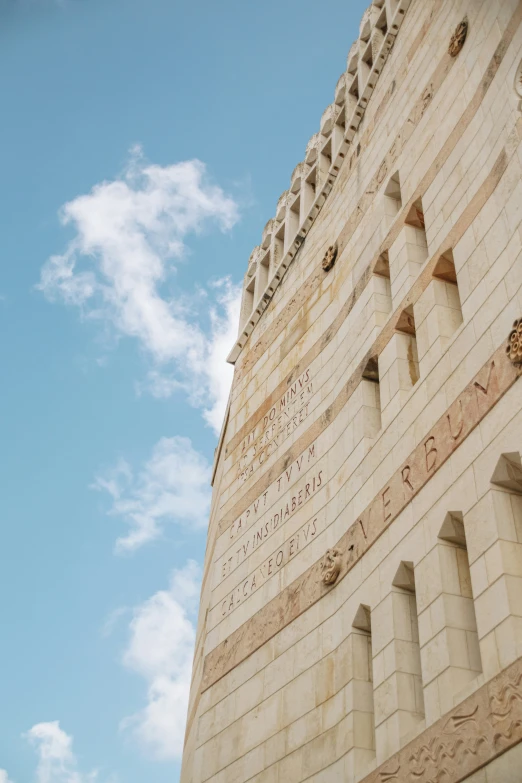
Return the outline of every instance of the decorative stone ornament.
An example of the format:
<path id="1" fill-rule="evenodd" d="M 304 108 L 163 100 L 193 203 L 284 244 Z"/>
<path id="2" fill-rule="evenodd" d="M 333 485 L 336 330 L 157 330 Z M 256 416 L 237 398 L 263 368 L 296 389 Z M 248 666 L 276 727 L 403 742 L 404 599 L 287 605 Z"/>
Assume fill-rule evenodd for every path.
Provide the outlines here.
<path id="1" fill-rule="evenodd" d="M 325 585 L 332 585 L 337 579 L 341 569 L 341 551 L 335 548 L 327 550 L 321 563 L 321 576 L 322 580 Z"/>
<path id="2" fill-rule="evenodd" d="M 521 318 L 514 321 L 512 330 L 508 338 L 508 342 L 506 348 L 506 352 L 512 363 L 516 366 L 522 365 L 522 318 Z"/>
<path id="3" fill-rule="evenodd" d="M 456 29 L 450 41 L 448 51 L 451 57 L 455 57 L 459 54 L 463 47 L 467 37 L 469 24 L 467 18 L 464 18 Z"/>
<path id="4" fill-rule="evenodd" d="M 326 252 L 322 262 L 322 267 L 325 272 L 328 272 L 334 265 L 337 257 L 338 249 L 337 244 L 332 244 L 334 245 L 329 246 Z"/>
<path id="5" fill-rule="evenodd" d="M 519 97 L 518 110 L 522 112 L 522 59 L 519 64 L 515 74 L 514 85 L 514 89 L 517 96 Z"/>
<path id="6" fill-rule="evenodd" d="M 515 91 L 518 96 L 522 99 L 522 59 L 519 64 L 515 75 L 514 86 Z"/>

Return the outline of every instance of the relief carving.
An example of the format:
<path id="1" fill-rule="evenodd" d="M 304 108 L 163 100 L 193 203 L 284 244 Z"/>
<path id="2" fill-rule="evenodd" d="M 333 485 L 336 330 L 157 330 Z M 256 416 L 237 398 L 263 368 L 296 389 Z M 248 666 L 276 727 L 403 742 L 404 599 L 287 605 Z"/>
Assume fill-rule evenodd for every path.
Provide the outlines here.
<path id="1" fill-rule="evenodd" d="M 450 41 L 448 52 L 452 57 L 456 57 L 459 54 L 463 47 L 467 37 L 469 24 L 467 18 L 464 18 L 455 31 Z"/>
<path id="2" fill-rule="evenodd" d="M 515 75 L 514 86 L 515 91 L 518 96 L 522 99 L 522 59 L 519 64 Z"/>
<path id="3" fill-rule="evenodd" d="M 390 781 L 399 779 L 398 775 L 400 771 L 400 764 L 397 760 L 397 766 L 395 770 L 383 770 L 379 773 L 382 783 L 390 783 Z"/>
<path id="4" fill-rule="evenodd" d="M 324 584 L 329 585 L 334 584 L 339 575 L 341 568 L 341 551 L 335 548 L 327 550 L 321 563 L 321 577 Z"/>
<path id="5" fill-rule="evenodd" d="M 480 732 L 478 720 L 479 705 L 474 708 L 461 714 L 457 713 L 453 715 L 447 720 L 441 733 L 434 736 L 432 740 L 424 744 L 409 756 L 411 778 L 428 782 L 453 779 L 455 772 L 463 758 L 468 755 L 477 756 L 481 745 L 488 742 L 486 735 Z"/>
<path id="6" fill-rule="evenodd" d="M 520 740 L 522 732 L 522 662 L 520 658 L 510 669 L 502 673 L 497 683 L 493 683 L 489 693 L 490 714 L 488 716 L 494 730 L 493 743 L 496 751 L 503 751 Z"/>
<path id="7" fill-rule="evenodd" d="M 522 363 L 522 318 L 515 320 L 512 330 L 508 338 L 508 343 L 506 347 L 506 352 L 511 362 L 516 366 L 521 365 Z"/>
<path id="8" fill-rule="evenodd" d="M 332 244 L 327 250 L 323 259 L 322 263 L 322 267 L 325 272 L 328 272 L 334 265 L 337 257 L 338 249 L 337 244 Z"/>
<path id="9" fill-rule="evenodd" d="M 408 745 L 363 779 L 360 783 L 390 783 L 394 781 L 415 781 L 419 783 L 454 783 L 465 780 L 500 754 L 522 741 L 522 658 L 520 658 L 489 682 L 480 688 L 470 697 L 422 733 Z"/>

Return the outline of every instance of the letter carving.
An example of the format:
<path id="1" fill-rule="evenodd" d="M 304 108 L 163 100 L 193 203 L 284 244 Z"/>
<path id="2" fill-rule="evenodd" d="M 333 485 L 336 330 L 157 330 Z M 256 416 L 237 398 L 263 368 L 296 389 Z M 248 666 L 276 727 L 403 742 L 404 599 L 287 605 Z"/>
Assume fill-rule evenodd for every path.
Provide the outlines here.
<path id="1" fill-rule="evenodd" d="M 323 259 L 322 263 L 322 267 L 325 272 L 328 272 L 334 265 L 337 257 L 338 249 L 337 244 L 332 244 L 327 250 Z"/>
<path id="2" fill-rule="evenodd" d="M 469 24 L 467 18 L 464 18 L 460 24 L 459 24 L 451 38 L 448 50 L 451 57 L 455 57 L 459 54 L 463 47 L 467 37 Z"/>
<path id="3" fill-rule="evenodd" d="M 508 342 L 506 348 L 506 352 L 513 365 L 518 366 L 522 364 L 522 317 L 513 323 L 513 327 L 508 338 Z"/>
<path id="4" fill-rule="evenodd" d="M 327 550 L 321 562 L 321 577 L 324 584 L 329 585 L 333 584 L 338 578 L 341 568 L 341 552 L 335 548 Z"/>

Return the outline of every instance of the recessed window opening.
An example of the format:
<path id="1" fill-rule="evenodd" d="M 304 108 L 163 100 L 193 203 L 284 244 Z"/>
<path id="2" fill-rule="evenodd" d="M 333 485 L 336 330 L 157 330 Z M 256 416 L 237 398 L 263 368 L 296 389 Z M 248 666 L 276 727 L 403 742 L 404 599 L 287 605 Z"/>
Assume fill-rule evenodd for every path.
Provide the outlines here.
<path id="1" fill-rule="evenodd" d="M 392 223 L 401 210 L 402 206 L 401 186 L 400 185 L 399 172 L 396 172 L 390 179 L 384 191 L 384 207 L 385 215 L 388 225 Z"/>
<path id="2" fill-rule="evenodd" d="M 254 304 L 255 282 L 255 274 L 252 277 L 245 287 L 243 294 L 242 307 L 241 305 L 240 331 L 248 321 L 253 310 Z"/>
<path id="3" fill-rule="evenodd" d="M 418 199 L 412 206 L 405 220 L 405 223 L 419 229 L 425 231 L 425 221 L 423 208 L 421 199 Z"/>
<path id="4" fill-rule="evenodd" d="M 416 384 L 420 377 L 419 368 L 419 363 L 417 346 L 415 321 L 412 304 L 400 313 L 396 326 L 396 331 L 410 337 L 406 349 L 406 359 L 408 366 L 409 375 L 412 387 Z"/>
<path id="5" fill-rule="evenodd" d="M 349 88 L 348 92 L 352 95 L 358 100 L 359 98 L 359 91 L 358 74 L 356 73 L 354 78 Z"/>
<path id="6" fill-rule="evenodd" d="M 384 251 L 379 257 L 375 265 L 373 272 L 376 275 L 390 279 L 390 268 L 388 251 Z"/>
<path id="7" fill-rule="evenodd" d="M 441 336 L 450 338 L 463 322 L 462 309 L 454 261 L 452 250 L 450 249 L 443 253 L 438 260 L 434 269 L 433 274 L 434 279 L 440 282 L 438 284 L 441 290 L 438 299 L 446 303 L 440 314 L 439 321 L 439 326 L 441 330 Z"/>
<path id="8" fill-rule="evenodd" d="M 255 297 L 254 301 L 256 304 L 268 285 L 270 262 L 270 253 L 266 252 L 262 258 L 258 263 Z"/>
<path id="9" fill-rule="evenodd" d="M 365 76 L 367 79 L 367 74 L 369 74 L 369 70 L 373 67 L 373 57 L 371 41 L 370 41 L 363 54 L 361 58 L 361 62 L 365 63 L 368 67 L 368 73 L 365 72 Z"/>
<path id="10" fill-rule="evenodd" d="M 333 157 L 335 158 L 342 144 L 344 138 L 345 128 L 345 109 L 343 106 L 334 126 L 332 132 L 332 141 Z"/>
<path id="11" fill-rule="evenodd" d="M 285 229 L 285 222 L 283 222 L 277 231 L 274 238 L 273 247 L 273 271 L 275 272 L 281 261 L 283 257 L 284 251 Z"/>
<path id="12" fill-rule="evenodd" d="M 327 178 L 332 161 L 332 143 L 331 136 L 320 151 L 318 156 L 319 176 L 319 185 L 321 188 Z"/>
<path id="13" fill-rule="evenodd" d="M 287 214 L 287 225 L 285 237 L 285 251 L 289 248 L 298 232 L 300 221 L 300 198 L 298 195 L 292 203 Z"/>
<path id="14" fill-rule="evenodd" d="M 411 304 L 409 307 L 402 311 L 398 319 L 396 327 L 396 331 L 411 335 L 415 337 L 416 333 L 415 320 L 413 311 L 413 307 Z"/>
<path id="15" fill-rule="evenodd" d="M 328 164 L 328 168 L 331 164 L 332 158 L 332 143 L 330 137 L 321 150 L 321 156 L 327 160 Z"/>
<path id="16" fill-rule="evenodd" d="M 301 194 L 301 209 L 300 224 L 302 225 L 309 213 L 315 199 L 317 175 L 317 166 L 314 166 L 308 174 L 305 180 L 302 181 Z"/>
<path id="17" fill-rule="evenodd" d="M 366 698 L 367 708 L 371 712 L 372 718 L 372 727 L 374 731 L 374 716 L 373 669 L 372 636 L 371 627 L 371 611 L 368 605 L 361 604 L 358 609 L 353 620 L 352 627 L 361 633 L 354 634 L 353 655 L 354 656 L 353 665 L 356 678 L 368 684 Z M 374 748 L 375 746 L 375 735 L 372 742 Z"/>
<path id="18" fill-rule="evenodd" d="M 383 7 L 375 26 L 380 29 L 384 36 L 388 32 L 387 18 L 386 9 Z"/>
<path id="19" fill-rule="evenodd" d="M 466 646 L 469 663 L 469 668 L 474 669 L 478 674 L 482 671 L 482 667 L 472 587 L 471 577 L 463 515 L 461 511 L 450 511 L 446 515 L 439 534 L 440 539 L 449 543 L 455 547 L 456 563 L 456 571 L 459 595 L 462 605 L 455 606 L 452 615 L 452 622 L 457 629 L 466 632 Z"/>
<path id="20" fill-rule="evenodd" d="M 380 419 L 381 409 L 380 382 L 379 374 L 378 357 L 374 356 L 368 360 L 363 372 L 362 377 L 363 381 L 371 382 L 374 396 L 374 401 L 375 407 L 378 411 L 378 428 L 381 429 L 381 423 Z"/>
<path id="21" fill-rule="evenodd" d="M 409 561 L 401 561 L 393 580 L 393 585 L 400 590 L 404 598 L 403 605 L 403 610 L 409 621 L 401 632 L 404 637 L 397 640 L 404 642 L 401 646 L 401 669 L 404 675 L 408 675 L 411 679 L 415 696 L 415 711 L 421 719 L 425 713 L 424 702 L 419 635 L 419 628 L 413 563 Z"/>

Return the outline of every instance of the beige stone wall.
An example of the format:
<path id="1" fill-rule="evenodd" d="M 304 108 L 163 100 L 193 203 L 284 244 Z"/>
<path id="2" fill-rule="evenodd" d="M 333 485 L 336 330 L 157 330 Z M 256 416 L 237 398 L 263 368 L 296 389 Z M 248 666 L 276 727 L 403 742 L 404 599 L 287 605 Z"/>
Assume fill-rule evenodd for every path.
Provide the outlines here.
<path id="1" fill-rule="evenodd" d="M 522 398 L 519 374 L 504 350 L 513 321 L 522 315 L 522 115 L 513 82 L 522 57 L 522 4 L 515 0 L 412 0 L 411 4 L 377 0 L 362 25 L 360 51 L 379 52 L 382 14 L 401 15 L 400 29 L 355 133 L 345 127 L 344 142 L 334 121 L 344 99 L 345 116 L 358 105 L 347 92 L 322 119 L 324 142 L 332 152 L 332 184 L 321 158 L 315 196 L 320 201 L 320 177 L 328 194 L 310 224 L 305 223 L 312 201 L 304 183 L 314 168 L 306 163 L 294 171 L 290 193 L 280 200 L 276 217 L 250 261 L 242 319 L 263 302 L 233 356 L 236 366 L 227 419 L 217 455 L 182 780 L 215 783 L 403 780 L 413 762 L 421 783 L 432 780 L 424 755 L 436 753 L 434 740 L 462 733 L 447 780 L 514 781 L 512 766 L 520 766 L 522 679 L 516 664 L 522 653 Z M 448 52 L 450 37 L 466 15 L 470 26 L 463 50 L 454 58 Z M 329 548 L 340 571 L 332 585 L 322 581 L 321 561 Z M 352 51 L 341 84 L 365 86 Z M 307 236 L 293 257 L 289 234 L 277 245 L 279 226 Z M 336 264 L 327 272 L 321 266 L 327 248 L 337 244 Z M 511 695 L 503 715 L 495 705 L 507 687 Z M 335 150 L 346 151 L 337 171 Z"/>

